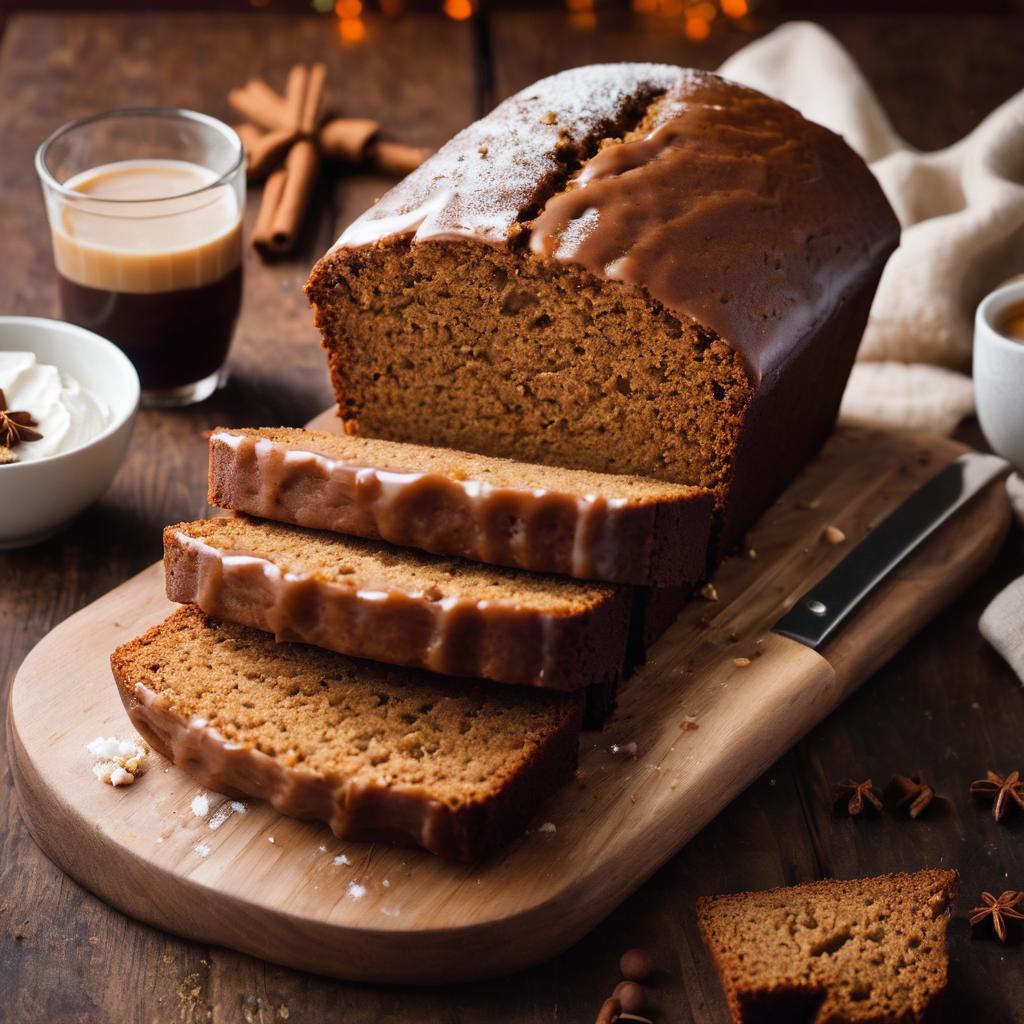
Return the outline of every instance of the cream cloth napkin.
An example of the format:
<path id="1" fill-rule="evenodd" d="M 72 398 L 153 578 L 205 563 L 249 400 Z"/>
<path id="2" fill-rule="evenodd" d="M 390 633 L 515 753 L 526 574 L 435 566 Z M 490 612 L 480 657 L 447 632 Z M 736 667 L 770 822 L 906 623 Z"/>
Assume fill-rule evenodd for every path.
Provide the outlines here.
<path id="1" fill-rule="evenodd" d="M 961 141 L 945 149 L 927 153 L 914 150 L 893 131 L 880 104 L 848 53 L 823 28 L 808 22 L 790 22 L 738 52 L 720 67 L 721 74 L 781 99 L 841 135 L 870 164 L 899 217 L 903 230 L 901 244 L 885 269 L 840 414 L 842 422 L 949 433 L 975 407 L 971 381 L 962 371 L 969 370 L 975 307 L 987 292 L 1024 269 L 1024 91 L 1007 101 Z"/>
<path id="2" fill-rule="evenodd" d="M 979 620 L 979 628 L 983 636 L 998 651 L 1024 683 L 1024 577 L 1020 577 L 1011 583 L 992 600 Z M 1012 474 L 1007 481 L 1007 490 L 1018 522 L 1024 525 L 1024 481 L 1019 474 Z"/>

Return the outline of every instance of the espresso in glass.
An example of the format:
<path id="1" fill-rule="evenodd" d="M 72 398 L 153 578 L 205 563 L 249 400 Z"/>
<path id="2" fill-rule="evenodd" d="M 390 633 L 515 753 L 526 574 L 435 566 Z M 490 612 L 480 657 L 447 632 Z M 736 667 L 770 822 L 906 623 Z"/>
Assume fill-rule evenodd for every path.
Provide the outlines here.
<path id="1" fill-rule="evenodd" d="M 216 387 L 228 354 L 241 299 L 242 210 L 244 182 L 240 147 L 233 132 L 218 122 L 184 111 L 121 111 L 63 129 L 40 149 L 40 159 L 53 161 L 55 144 L 87 127 L 111 121 L 119 131 L 104 131 L 104 145 L 78 145 L 76 154 L 61 153 L 59 189 L 48 187 L 46 163 L 40 171 L 46 195 L 58 285 L 65 318 L 111 339 L 125 351 L 140 373 L 144 402 L 150 405 L 176 405 L 202 400 Z M 71 171 L 87 155 L 109 154 L 116 158 Z M 132 132 L 143 121 L 149 130 Z"/>

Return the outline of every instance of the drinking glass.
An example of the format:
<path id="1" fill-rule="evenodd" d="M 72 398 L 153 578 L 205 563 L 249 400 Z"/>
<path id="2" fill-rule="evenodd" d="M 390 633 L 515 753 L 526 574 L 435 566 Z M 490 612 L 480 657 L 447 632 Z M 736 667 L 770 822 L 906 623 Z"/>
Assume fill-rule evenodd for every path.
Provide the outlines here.
<path id="1" fill-rule="evenodd" d="M 207 398 L 221 382 L 242 296 L 242 219 L 245 198 L 244 151 L 236 131 L 215 119 L 189 110 L 166 108 L 120 109 L 72 121 L 47 138 L 36 152 L 36 166 L 44 194 L 64 318 L 110 339 L 128 355 L 141 377 L 143 405 L 183 406 Z"/>

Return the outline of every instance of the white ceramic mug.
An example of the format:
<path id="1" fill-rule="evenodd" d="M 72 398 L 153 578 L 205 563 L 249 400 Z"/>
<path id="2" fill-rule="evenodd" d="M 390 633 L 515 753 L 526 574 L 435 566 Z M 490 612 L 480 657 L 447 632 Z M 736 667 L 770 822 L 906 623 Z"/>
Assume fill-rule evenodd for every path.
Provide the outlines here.
<path id="1" fill-rule="evenodd" d="M 978 417 L 985 436 L 994 451 L 1011 462 L 1019 473 L 1024 474 L 1024 342 L 1013 340 L 998 329 L 1012 307 L 1024 304 L 1024 279 L 997 288 L 980 303 L 976 312 L 973 353 L 973 373 Z"/>

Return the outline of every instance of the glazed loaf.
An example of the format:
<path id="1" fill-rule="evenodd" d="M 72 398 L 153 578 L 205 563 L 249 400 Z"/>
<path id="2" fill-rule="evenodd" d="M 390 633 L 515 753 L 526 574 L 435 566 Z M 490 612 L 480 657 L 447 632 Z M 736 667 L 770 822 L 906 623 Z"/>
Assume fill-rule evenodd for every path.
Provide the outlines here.
<path id="1" fill-rule="evenodd" d="M 898 222 L 867 166 L 842 139 L 774 99 L 707 73 L 663 65 L 623 64 L 580 68 L 538 81 L 462 132 L 350 226 L 314 269 L 306 287 L 328 356 L 340 413 L 350 432 L 600 472 L 630 473 L 704 487 L 714 492 L 720 540 L 733 542 L 814 452 L 830 432 L 882 267 L 899 240 Z"/>
<path id="2" fill-rule="evenodd" d="M 280 640 L 301 642 L 355 656 L 457 676 L 479 677 L 505 683 L 569 690 L 617 682 L 624 671 L 630 616 L 631 590 L 445 558 L 370 541 L 241 517 L 197 521 L 168 527 L 163 534 L 167 597 L 176 602 L 196 605 L 210 616 L 271 632 Z"/>
<path id="3" fill-rule="evenodd" d="M 373 539 L 491 564 L 615 583 L 667 586 L 698 580 L 703 573 L 711 524 L 712 496 L 704 490 L 651 479 L 557 468 L 416 445 L 284 428 L 219 430 L 210 437 L 209 500 L 212 505 L 292 524 Z"/>
<path id="4" fill-rule="evenodd" d="M 543 691 L 518 691 L 470 681 L 459 685 L 411 670 L 390 668 L 302 646 L 276 643 L 270 635 L 243 627 L 217 623 L 195 608 L 181 608 L 163 623 L 113 652 L 112 670 L 133 725 L 154 748 L 209 788 L 230 795 L 266 799 L 283 814 L 326 821 L 339 838 L 415 844 L 443 857 L 469 861 L 486 856 L 520 832 L 543 799 L 571 775 L 577 754 L 581 707 L 575 698 Z"/>

